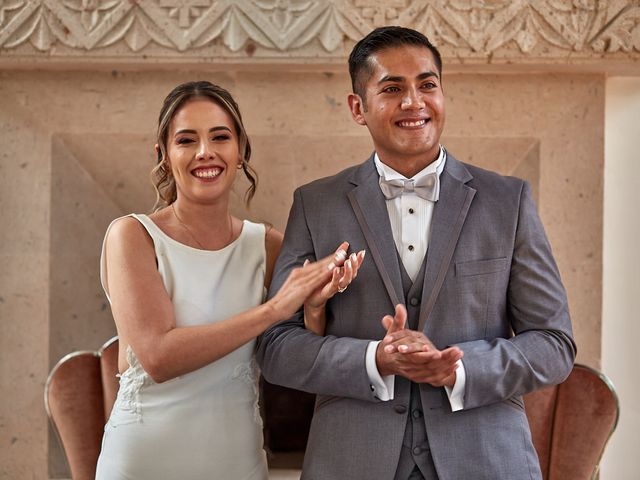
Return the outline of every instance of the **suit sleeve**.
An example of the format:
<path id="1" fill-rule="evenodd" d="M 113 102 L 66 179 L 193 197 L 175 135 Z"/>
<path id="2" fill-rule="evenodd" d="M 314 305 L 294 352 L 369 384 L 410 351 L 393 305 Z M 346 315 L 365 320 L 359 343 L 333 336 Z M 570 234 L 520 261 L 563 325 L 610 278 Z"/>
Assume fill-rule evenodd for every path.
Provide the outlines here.
<path id="1" fill-rule="evenodd" d="M 525 182 L 521 192 L 517 228 L 507 294 L 507 318 L 514 334 L 510 339 L 500 338 L 479 340 L 457 344 L 464 352 L 463 362 L 466 374 L 464 408 L 469 409 L 497 402 L 563 381 L 571 371 L 576 353 L 576 347 L 573 338 L 566 294 L 544 230 L 531 195 L 530 186 Z"/>
<path id="2" fill-rule="evenodd" d="M 302 309 L 296 315 L 269 328 L 258 339 L 256 356 L 265 378 L 269 382 L 312 393 L 376 401 L 371 388 L 365 365 L 365 356 L 369 340 L 330 336 L 318 336 L 304 328 Z M 295 193 L 282 247 L 275 269 L 268 297 L 272 298 L 282 285 L 293 268 L 301 266 L 305 259 L 315 260 L 316 256 L 311 232 L 308 227 L 301 193 L 298 188 Z"/>

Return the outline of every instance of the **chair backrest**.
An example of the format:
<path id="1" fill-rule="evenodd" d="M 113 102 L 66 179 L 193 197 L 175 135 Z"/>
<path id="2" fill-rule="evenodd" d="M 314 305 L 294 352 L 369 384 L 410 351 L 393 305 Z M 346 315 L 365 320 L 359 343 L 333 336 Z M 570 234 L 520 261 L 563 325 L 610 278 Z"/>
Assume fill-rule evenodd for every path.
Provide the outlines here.
<path id="1" fill-rule="evenodd" d="M 561 384 L 534 392 L 525 396 L 525 404 L 534 444 L 538 454 L 544 480 L 587 480 L 596 476 L 604 449 L 617 424 L 619 416 L 619 402 L 612 383 L 605 375 L 585 365 L 576 364 L 568 378 Z"/>
<path id="2" fill-rule="evenodd" d="M 116 397 L 118 388 L 117 370 L 118 345 L 117 336 L 110 340 L 98 351 L 81 351 L 72 353 L 62 358 L 54 367 L 48 377 L 45 388 L 45 408 L 62 444 L 73 480 L 94 480 L 97 460 L 100 452 L 103 429 Z"/>

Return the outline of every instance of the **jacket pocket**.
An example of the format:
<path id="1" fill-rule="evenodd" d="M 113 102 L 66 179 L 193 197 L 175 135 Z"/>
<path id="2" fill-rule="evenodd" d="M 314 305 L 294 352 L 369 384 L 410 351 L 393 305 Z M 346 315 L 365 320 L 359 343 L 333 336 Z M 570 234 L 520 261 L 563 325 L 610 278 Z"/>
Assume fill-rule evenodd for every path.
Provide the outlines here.
<path id="1" fill-rule="evenodd" d="M 455 274 L 460 277 L 465 276 L 473 276 L 489 274 L 499 272 L 505 270 L 508 265 L 507 257 L 502 257 L 500 258 L 459 262 L 455 263 Z"/>

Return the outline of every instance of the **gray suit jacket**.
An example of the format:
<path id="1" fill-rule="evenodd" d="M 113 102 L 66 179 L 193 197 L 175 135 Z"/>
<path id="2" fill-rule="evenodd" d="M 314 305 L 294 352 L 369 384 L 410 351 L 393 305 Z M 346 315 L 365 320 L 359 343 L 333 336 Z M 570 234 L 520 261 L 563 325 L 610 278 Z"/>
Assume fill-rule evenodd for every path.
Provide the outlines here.
<path id="1" fill-rule="evenodd" d="M 463 411 L 452 413 L 444 388 L 419 385 L 431 454 L 440 479 L 538 479 L 539 471 L 523 406 L 522 394 L 562 381 L 571 371 L 576 352 L 564 289 L 527 183 L 461 163 L 449 154 L 442 174 L 440 198 L 434 209 L 421 304 L 420 329 L 440 348 L 456 344 L 463 350 L 466 379 Z M 384 338 L 381 317 L 394 311 L 393 297 L 403 299 L 400 267 L 384 199 L 372 157 L 364 163 L 301 187 L 295 193 L 284 241 L 271 286 L 271 295 L 279 289 L 291 269 L 302 265 L 304 260 L 325 257 L 346 239 L 352 251 L 367 250 L 367 256 L 356 279 L 345 293 L 336 295 L 327 303 L 327 336 L 319 337 L 304 328 L 302 313 L 267 330 L 259 340 L 257 356 L 267 381 L 318 394 L 305 460 L 303 479 L 394 479 L 408 414 L 410 382 L 396 382 L 395 400 L 384 403 L 373 397 L 365 367 L 365 352 L 369 341 Z M 370 229 L 374 245 L 368 245 L 362 230 Z M 381 271 L 389 275 L 386 287 Z"/>

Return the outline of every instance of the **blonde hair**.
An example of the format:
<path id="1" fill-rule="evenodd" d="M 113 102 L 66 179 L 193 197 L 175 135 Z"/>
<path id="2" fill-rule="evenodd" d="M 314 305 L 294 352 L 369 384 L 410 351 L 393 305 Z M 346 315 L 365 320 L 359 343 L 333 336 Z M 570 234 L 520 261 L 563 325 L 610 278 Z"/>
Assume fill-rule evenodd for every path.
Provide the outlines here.
<path id="1" fill-rule="evenodd" d="M 171 204 L 176 200 L 177 194 L 176 185 L 167 158 L 167 140 L 171 122 L 178 111 L 187 101 L 196 98 L 203 98 L 211 100 L 225 110 L 232 118 L 238 138 L 240 156 L 242 160 L 242 169 L 250 184 L 245 194 L 245 201 L 248 205 L 255 194 L 258 182 L 257 173 L 249 164 L 251 153 L 250 142 L 244 126 L 239 108 L 232 96 L 226 89 L 206 81 L 195 81 L 181 84 L 174 88 L 165 99 L 159 115 L 157 135 L 157 164 L 151 172 L 151 179 L 156 191 L 156 201 L 154 207 L 154 211 Z"/>

